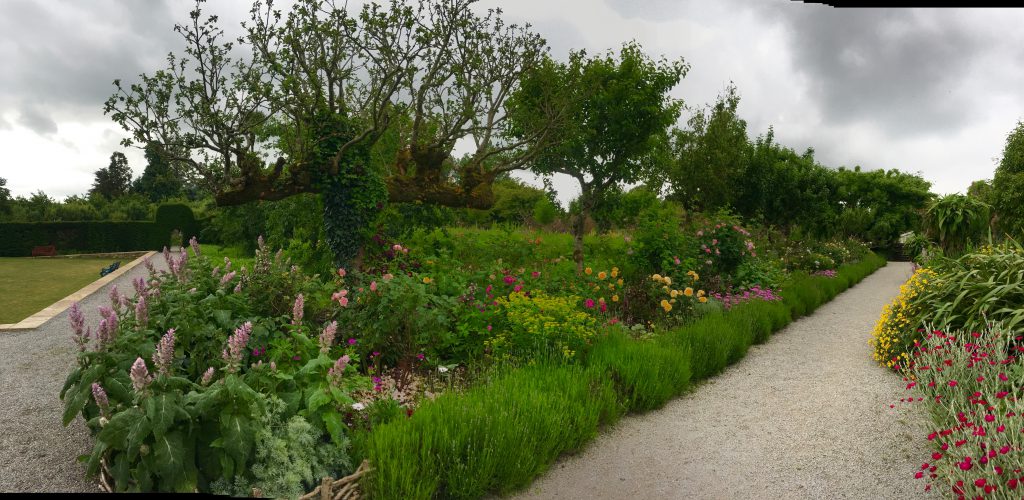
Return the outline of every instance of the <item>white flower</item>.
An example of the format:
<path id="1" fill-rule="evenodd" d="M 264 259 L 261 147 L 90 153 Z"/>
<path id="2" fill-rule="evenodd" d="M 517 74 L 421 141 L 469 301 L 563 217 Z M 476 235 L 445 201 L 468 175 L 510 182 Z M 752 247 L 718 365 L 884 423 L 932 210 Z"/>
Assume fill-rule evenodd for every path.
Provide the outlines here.
<path id="1" fill-rule="evenodd" d="M 439 365 L 438 370 L 440 373 L 445 373 L 449 371 L 450 370 L 446 367 L 444 366 L 440 366 Z"/>
<path id="2" fill-rule="evenodd" d="M 366 406 L 362 403 L 356 402 L 358 403 L 354 403 L 352 406 L 353 409 L 359 411 L 363 410 L 365 407 Z"/>

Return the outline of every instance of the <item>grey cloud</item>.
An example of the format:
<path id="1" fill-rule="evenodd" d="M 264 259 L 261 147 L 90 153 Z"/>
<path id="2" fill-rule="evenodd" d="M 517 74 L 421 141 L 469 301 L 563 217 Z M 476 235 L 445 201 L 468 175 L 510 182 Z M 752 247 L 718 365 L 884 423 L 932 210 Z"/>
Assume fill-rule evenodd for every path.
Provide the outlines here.
<path id="1" fill-rule="evenodd" d="M 806 77 L 811 95 L 818 103 L 824 120 L 837 124 L 870 122 L 893 135 L 914 135 L 932 133 L 951 133 L 967 125 L 973 118 L 972 95 L 960 87 L 963 76 L 972 70 L 972 58 L 983 49 L 985 41 L 977 26 L 972 27 L 958 22 L 955 16 L 915 10 L 842 10 L 810 5 L 776 5 L 772 8 L 777 19 L 789 28 L 792 68 Z"/>
<path id="2" fill-rule="evenodd" d="M 55 134 L 58 131 L 57 124 L 48 114 L 32 104 L 21 108 L 18 115 L 18 123 L 41 135 Z"/>

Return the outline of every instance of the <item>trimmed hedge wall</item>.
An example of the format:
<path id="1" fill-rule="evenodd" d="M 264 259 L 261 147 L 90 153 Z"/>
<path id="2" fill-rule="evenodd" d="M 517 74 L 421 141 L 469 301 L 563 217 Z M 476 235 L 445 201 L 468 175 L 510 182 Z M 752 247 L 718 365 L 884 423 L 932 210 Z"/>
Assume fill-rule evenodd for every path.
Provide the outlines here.
<path id="1" fill-rule="evenodd" d="M 561 454 L 580 450 L 601 428 L 615 422 L 622 414 L 654 410 L 689 389 L 694 382 L 710 377 L 742 358 L 752 344 L 765 342 L 771 334 L 821 305 L 886 264 L 886 260 L 872 253 L 861 262 L 841 267 L 836 278 L 805 276 L 794 279 L 782 290 L 783 302 L 746 302 L 726 312 L 710 314 L 693 323 L 661 334 L 650 340 L 638 341 L 619 333 L 598 340 L 582 364 L 569 366 L 544 364 L 495 373 L 489 382 L 462 393 L 446 393 L 421 405 L 412 416 L 377 426 L 369 434 L 356 435 L 356 452 L 371 461 L 375 471 L 360 483 L 366 493 L 375 498 L 477 498 L 493 493 L 503 494 L 525 487 Z"/>
<path id="2" fill-rule="evenodd" d="M 33 247 L 39 246 L 54 245 L 61 254 L 71 251 L 84 253 L 150 250 L 159 250 L 169 243 L 172 229 L 181 229 L 185 242 L 193 235 L 198 235 L 205 221 L 196 219 L 188 205 L 170 204 L 158 207 L 154 221 L 117 221 L 46 222 L 24 223 L 0 223 L 0 256 L 29 256 Z"/>

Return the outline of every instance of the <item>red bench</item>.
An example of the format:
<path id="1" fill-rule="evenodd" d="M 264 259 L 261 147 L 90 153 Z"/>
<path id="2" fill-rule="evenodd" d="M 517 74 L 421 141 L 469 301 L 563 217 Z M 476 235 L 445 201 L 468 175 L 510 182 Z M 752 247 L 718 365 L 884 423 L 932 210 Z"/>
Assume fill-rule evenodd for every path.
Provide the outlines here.
<path id="1" fill-rule="evenodd" d="M 56 256 L 57 252 L 56 247 L 52 245 L 47 246 L 39 246 L 33 247 L 31 252 L 31 256 Z"/>

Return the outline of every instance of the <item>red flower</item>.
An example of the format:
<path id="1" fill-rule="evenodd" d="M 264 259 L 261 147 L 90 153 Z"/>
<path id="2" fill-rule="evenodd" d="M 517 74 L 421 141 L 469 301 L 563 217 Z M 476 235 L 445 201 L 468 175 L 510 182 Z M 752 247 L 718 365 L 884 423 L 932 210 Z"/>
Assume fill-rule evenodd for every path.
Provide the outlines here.
<path id="1" fill-rule="evenodd" d="M 1015 477 L 1014 479 L 1010 479 L 1007 483 L 1007 487 L 1012 490 L 1016 489 L 1018 482 L 1018 481 Z"/>
<path id="2" fill-rule="evenodd" d="M 948 383 L 949 386 L 951 387 L 955 387 L 957 384 L 958 383 L 954 380 L 950 380 Z"/>
<path id="3" fill-rule="evenodd" d="M 985 486 L 986 484 L 986 479 L 984 478 L 980 478 L 975 480 L 974 484 L 978 487 L 980 488 Z"/>
<path id="4" fill-rule="evenodd" d="M 934 452 L 932 455 L 933 460 L 940 460 L 943 456 L 942 454 L 938 452 Z"/>

